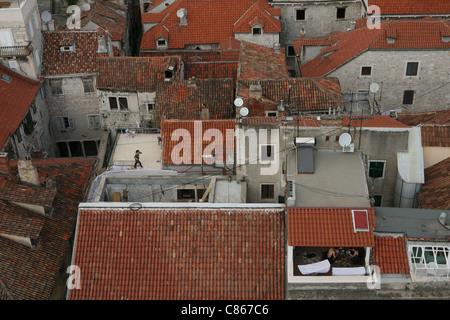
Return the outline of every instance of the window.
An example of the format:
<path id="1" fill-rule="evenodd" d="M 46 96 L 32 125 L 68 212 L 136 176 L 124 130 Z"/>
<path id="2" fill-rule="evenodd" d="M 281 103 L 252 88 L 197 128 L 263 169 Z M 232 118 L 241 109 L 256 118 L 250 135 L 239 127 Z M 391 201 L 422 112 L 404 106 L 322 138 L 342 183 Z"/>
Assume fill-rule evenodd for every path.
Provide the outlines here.
<path id="1" fill-rule="evenodd" d="M 287 48 L 286 53 L 287 51 L 287 56 L 291 57 L 296 55 L 295 52 L 294 46 L 292 45 L 288 45 Z"/>
<path id="2" fill-rule="evenodd" d="M 84 91 L 86 93 L 90 93 L 94 92 L 93 79 L 91 78 L 84 78 L 82 79 Z"/>
<path id="3" fill-rule="evenodd" d="M 374 195 L 374 207 L 378 207 L 382 206 L 382 200 L 383 196 L 381 195 Z"/>
<path id="4" fill-rule="evenodd" d="M 113 110 L 117 110 L 119 107 L 120 109 L 121 110 L 128 110 L 128 101 L 126 97 L 109 97 L 108 100 L 109 98 L 110 109 Z"/>
<path id="5" fill-rule="evenodd" d="M 126 97 L 120 97 L 118 98 L 119 102 L 120 110 L 128 110 L 128 102 Z"/>
<path id="6" fill-rule="evenodd" d="M 117 110 L 118 108 L 117 100 L 116 97 L 109 97 L 109 101 L 110 109 L 113 110 Z"/>
<path id="7" fill-rule="evenodd" d="M 275 146 L 273 145 L 260 145 L 260 160 L 263 161 L 273 161 L 274 159 Z"/>
<path id="8" fill-rule="evenodd" d="M 362 66 L 361 69 L 361 76 L 371 76 L 371 68 L 373 67 L 367 66 Z"/>
<path id="9" fill-rule="evenodd" d="M 417 62 L 409 62 L 407 63 L 406 72 L 406 76 L 417 76 L 418 74 L 418 67 L 419 63 Z"/>
<path id="10" fill-rule="evenodd" d="M 159 39 L 156 44 L 157 48 L 167 47 L 167 41 L 164 39 Z"/>
<path id="11" fill-rule="evenodd" d="M 261 35 L 262 33 L 262 28 L 258 27 L 253 27 L 252 30 L 252 34 L 255 35 Z"/>
<path id="12" fill-rule="evenodd" d="M 83 151 L 82 146 L 80 141 L 70 141 L 69 144 L 69 148 L 71 155 L 71 157 L 83 157 Z"/>
<path id="13" fill-rule="evenodd" d="M 404 104 L 413 104 L 414 96 L 414 91 L 410 90 L 406 90 L 405 92 L 404 90 L 403 103 Z"/>
<path id="14" fill-rule="evenodd" d="M 261 187 L 261 199 L 273 199 L 274 197 L 274 185 L 272 184 L 262 184 Z"/>
<path id="15" fill-rule="evenodd" d="M 57 122 L 57 127 L 59 131 L 63 131 L 76 129 L 75 128 L 73 119 L 68 117 L 58 117 L 56 118 Z"/>
<path id="16" fill-rule="evenodd" d="M 345 19 L 345 14 L 346 8 L 337 8 L 336 18 L 339 19 Z"/>
<path id="17" fill-rule="evenodd" d="M 383 178 L 384 176 L 385 164 L 387 163 L 384 161 L 369 161 L 369 177 L 374 178 Z"/>
<path id="18" fill-rule="evenodd" d="M 83 141 L 83 145 L 86 157 L 91 156 L 96 156 L 98 152 L 97 147 L 97 141 L 93 140 L 89 140 L 87 141 Z"/>
<path id="19" fill-rule="evenodd" d="M 54 80 L 50 80 L 50 84 L 51 90 L 52 95 L 61 95 L 63 94 L 62 87 L 62 81 L 61 79 L 58 79 Z"/>
<path id="20" fill-rule="evenodd" d="M 394 37 L 387 37 L 387 42 L 390 44 L 394 44 L 396 40 Z"/>
<path id="21" fill-rule="evenodd" d="M 296 12 L 296 20 L 299 21 L 305 20 L 305 14 L 306 10 L 304 9 L 297 9 Z"/>
<path id="22" fill-rule="evenodd" d="M 88 115 L 88 128 L 91 129 L 99 129 L 101 127 L 100 116 L 98 115 Z"/>
<path id="23" fill-rule="evenodd" d="M 155 105 L 154 103 L 151 103 L 147 104 L 147 109 L 149 113 L 153 111 L 155 109 Z"/>
<path id="24" fill-rule="evenodd" d="M 266 116 L 269 117 L 276 117 L 278 116 L 278 112 L 276 111 L 266 111 Z"/>
<path id="25" fill-rule="evenodd" d="M 57 142 L 58 152 L 59 150 L 59 156 L 62 157 L 69 157 L 69 150 L 66 142 Z"/>

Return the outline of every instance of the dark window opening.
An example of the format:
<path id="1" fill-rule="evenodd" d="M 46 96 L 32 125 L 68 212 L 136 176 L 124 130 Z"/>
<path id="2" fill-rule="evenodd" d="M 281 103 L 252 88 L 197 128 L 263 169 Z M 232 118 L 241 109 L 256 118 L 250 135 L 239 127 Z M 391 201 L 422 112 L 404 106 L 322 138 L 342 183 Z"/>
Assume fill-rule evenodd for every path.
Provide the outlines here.
<path id="1" fill-rule="evenodd" d="M 261 199 L 273 199 L 274 197 L 274 185 L 272 184 L 263 184 L 265 185 L 261 185 Z"/>
<path id="2" fill-rule="evenodd" d="M 109 102 L 110 108 L 111 110 L 115 110 L 118 109 L 117 100 L 115 97 L 109 97 Z"/>
<path id="3" fill-rule="evenodd" d="M 261 28 L 253 28 L 252 31 L 253 35 L 258 35 L 262 34 L 262 32 Z"/>
<path id="4" fill-rule="evenodd" d="M 167 79 L 171 79 L 173 75 L 173 72 L 169 70 L 166 70 L 165 73 L 165 78 Z"/>
<path id="5" fill-rule="evenodd" d="M 294 56 L 296 55 L 295 52 L 294 46 L 290 45 L 288 45 L 287 48 L 287 56 Z"/>
<path id="6" fill-rule="evenodd" d="M 371 74 L 371 67 L 369 67 L 365 66 L 367 67 L 362 67 L 361 70 L 361 76 L 370 76 Z"/>
<path id="7" fill-rule="evenodd" d="M 382 204 L 382 195 L 374 195 L 374 206 L 376 207 L 380 207 Z"/>
<path id="8" fill-rule="evenodd" d="M 157 46 L 161 47 L 162 46 L 166 46 L 166 41 L 164 40 L 158 40 L 157 42 Z"/>
<path id="9" fill-rule="evenodd" d="M 405 90 L 407 91 L 404 91 L 403 102 L 403 104 L 412 104 L 414 99 L 414 91 L 409 90 Z"/>
<path id="10" fill-rule="evenodd" d="M 305 20 L 305 14 L 306 10 L 304 9 L 300 9 L 296 10 L 296 20 L 298 21 Z"/>
<path id="11" fill-rule="evenodd" d="M 369 167 L 369 177 L 374 178 L 382 178 L 384 175 L 384 170 L 385 162 L 371 161 Z"/>
<path id="12" fill-rule="evenodd" d="M 344 8 L 337 8 L 337 12 L 336 17 L 338 19 L 345 19 L 345 13 L 346 9 Z"/>
<path id="13" fill-rule="evenodd" d="M 419 63 L 417 62 L 409 62 L 407 63 L 406 76 L 417 76 L 418 72 L 418 67 Z"/>
<path id="14" fill-rule="evenodd" d="M 60 157 L 69 157 L 69 151 L 66 142 L 58 142 L 57 145 Z"/>
<path id="15" fill-rule="evenodd" d="M 83 144 L 85 152 L 85 156 L 96 156 L 98 152 L 97 149 L 97 142 L 93 140 L 89 140 L 91 141 L 84 141 Z"/>
<path id="16" fill-rule="evenodd" d="M 80 141 L 71 141 L 69 142 L 69 146 L 70 152 L 72 157 L 81 157 L 85 156 L 83 154 L 82 146 Z"/>
<path id="17" fill-rule="evenodd" d="M 177 191 L 177 197 L 178 201 L 182 201 L 195 200 L 195 189 L 180 189 L 178 190 Z M 205 191 L 204 189 L 197 189 L 197 199 L 201 199 L 202 198 Z"/>
<path id="18" fill-rule="evenodd" d="M 127 98 L 123 97 L 119 97 L 118 100 L 119 100 L 120 110 L 127 110 L 128 108 L 128 103 Z"/>
<path id="19" fill-rule="evenodd" d="M 261 160 L 266 161 L 274 160 L 274 146 L 272 145 L 262 145 L 261 148 Z"/>

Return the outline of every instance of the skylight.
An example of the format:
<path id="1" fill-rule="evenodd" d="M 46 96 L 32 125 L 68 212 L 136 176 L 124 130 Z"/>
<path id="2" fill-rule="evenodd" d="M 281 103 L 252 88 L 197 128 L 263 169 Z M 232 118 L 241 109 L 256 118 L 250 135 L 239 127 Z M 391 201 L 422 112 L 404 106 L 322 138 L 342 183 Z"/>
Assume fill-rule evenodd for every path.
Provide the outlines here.
<path id="1" fill-rule="evenodd" d="M 352 210 L 353 224 L 355 233 L 359 231 L 368 232 L 369 230 L 368 211 L 366 210 Z"/>
<path id="2" fill-rule="evenodd" d="M 1 79 L 2 80 L 8 83 L 10 83 L 12 79 L 11 78 L 11 77 L 6 74 L 2 74 Z"/>

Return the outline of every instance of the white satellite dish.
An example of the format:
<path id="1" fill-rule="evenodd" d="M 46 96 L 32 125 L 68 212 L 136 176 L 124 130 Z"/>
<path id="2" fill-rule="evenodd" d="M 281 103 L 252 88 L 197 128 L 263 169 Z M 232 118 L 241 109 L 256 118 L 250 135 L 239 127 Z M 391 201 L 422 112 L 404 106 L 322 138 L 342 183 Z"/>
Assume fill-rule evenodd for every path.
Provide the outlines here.
<path id="1" fill-rule="evenodd" d="M 351 143 L 352 139 L 350 134 L 348 133 L 342 133 L 339 138 L 339 142 L 340 146 L 345 147 L 349 146 Z"/>
<path id="2" fill-rule="evenodd" d="M 379 91 L 379 85 L 376 83 L 372 83 L 370 86 L 370 91 L 373 93 L 375 93 Z"/>
<path id="3" fill-rule="evenodd" d="M 42 21 L 46 22 L 50 22 L 52 18 L 52 16 L 50 12 L 46 11 L 44 11 L 41 16 Z"/>
<path id="4" fill-rule="evenodd" d="M 241 108 L 239 112 L 241 116 L 245 116 L 244 117 L 248 115 L 249 113 L 249 112 L 248 108 L 244 107 L 242 108 Z"/>
<path id="5" fill-rule="evenodd" d="M 234 101 L 234 105 L 238 107 L 241 107 L 243 104 L 243 99 L 241 98 L 236 98 Z"/>
<path id="6" fill-rule="evenodd" d="M 179 18 L 183 18 L 185 15 L 185 10 L 183 9 L 181 9 L 176 12 L 178 13 L 176 13 Z"/>
<path id="7" fill-rule="evenodd" d="M 88 3 L 86 3 L 82 5 L 82 11 L 86 12 L 90 10 L 90 4 Z"/>

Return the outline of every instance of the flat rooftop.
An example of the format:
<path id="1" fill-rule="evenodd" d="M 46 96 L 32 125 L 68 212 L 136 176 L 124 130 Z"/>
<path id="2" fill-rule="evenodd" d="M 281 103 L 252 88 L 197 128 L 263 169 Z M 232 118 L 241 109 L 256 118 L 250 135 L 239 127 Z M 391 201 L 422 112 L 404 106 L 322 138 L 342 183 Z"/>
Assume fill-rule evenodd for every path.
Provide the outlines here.
<path id="1" fill-rule="evenodd" d="M 134 170 L 134 155 L 137 149 L 141 151 L 140 160 L 144 168 L 145 169 L 158 170 L 162 169 L 161 161 L 162 157 L 162 146 L 158 142 L 159 133 L 137 133 L 133 136 L 126 133 L 121 133 L 118 139 L 117 145 L 116 145 L 110 165 L 118 167 L 122 167 L 123 170 Z"/>
<path id="2" fill-rule="evenodd" d="M 357 152 L 345 152 L 323 151 L 314 150 L 313 155 L 314 173 L 297 174 L 297 154 L 296 150 L 291 150 L 288 154 L 288 180 L 294 181 L 295 187 L 295 195 L 296 199 L 295 204 L 298 207 L 370 207 L 370 203 L 366 178 L 365 171 L 360 154 Z"/>

